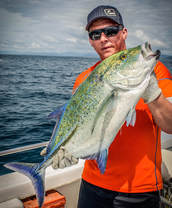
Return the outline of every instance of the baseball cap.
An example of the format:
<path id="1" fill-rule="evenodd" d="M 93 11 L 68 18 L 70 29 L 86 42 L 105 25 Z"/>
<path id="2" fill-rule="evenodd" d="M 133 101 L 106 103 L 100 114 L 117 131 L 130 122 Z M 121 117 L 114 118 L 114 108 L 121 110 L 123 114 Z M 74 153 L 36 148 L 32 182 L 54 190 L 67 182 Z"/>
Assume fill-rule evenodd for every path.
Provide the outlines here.
<path id="1" fill-rule="evenodd" d="M 93 22 L 94 21 L 101 18 L 106 18 L 116 22 L 117 23 L 121 25 L 123 25 L 123 22 L 122 17 L 118 10 L 115 7 L 103 5 L 101 5 L 99 6 L 94 9 L 88 14 L 87 21 L 86 29 L 87 31 Z"/>

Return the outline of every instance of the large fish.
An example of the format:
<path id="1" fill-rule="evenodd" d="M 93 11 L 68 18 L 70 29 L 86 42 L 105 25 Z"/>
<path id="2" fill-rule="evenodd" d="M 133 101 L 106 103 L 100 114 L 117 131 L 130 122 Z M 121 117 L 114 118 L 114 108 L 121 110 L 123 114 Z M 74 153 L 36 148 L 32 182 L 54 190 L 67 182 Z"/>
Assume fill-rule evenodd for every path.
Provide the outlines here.
<path id="1" fill-rule="evenodd" d="M 102 174 L 103 174 L 106 168 L 106 164 L 108 155 L 108 149 L 122 125 L 127 121 L 127 125 L 134 125 L 136 117 L 135 116 L 135 106 L 149 84 L 150 76 L 160 54 L 160 51 L 152 52 L 149 42 L 144 44 L 127 50 L 122 51 L 111 56 L 101 62 L 76 91 L 67 104 L 57 112 L 60 119 L 56 126 L 51 139 L 47 148 L 47 153 L 42 162 L 38 164 L 20 163 L 8 163 L 4 166 L 24 174 L 30 178 L 34 186 L 39 205 L 41 208 L 44 200 L 44 177 L 47 166 L 51 165 L 53 156 L 57 153 L 61 146 L 65 146 L 63 147 L 76 158 L 95 159 Z"/>

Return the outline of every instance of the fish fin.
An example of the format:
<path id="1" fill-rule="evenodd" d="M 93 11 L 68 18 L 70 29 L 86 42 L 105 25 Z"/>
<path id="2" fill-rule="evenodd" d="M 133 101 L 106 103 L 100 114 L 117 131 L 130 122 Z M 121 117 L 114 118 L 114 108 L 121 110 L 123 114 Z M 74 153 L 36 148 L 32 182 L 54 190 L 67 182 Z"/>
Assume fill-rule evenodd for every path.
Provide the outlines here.
<path id="1" fill-rule="evenodd" d="M 55 115 L 56 113 L 56 118 L 57 118 L 55 126 L 53 130 L 53 132 L 48 144 L 46 151 L 46 155 L 50 152 L 55 143 L 55 138 L 56 130 L 58 127 L 62 117 L 64 113 L 68 103 L 66 103 L 66 104 L 58 109 L 51 114 L 55 113 L 53 114 Z"/>
<path id="2" fill-rule="evenodd" d="M 131 108 L 129 112 L 128 113 L 126 120 L 127 124 L 126 122 L 127 128 L 129 125 L 134 126 L 136 121 L 136 113 L 135 108 Z"/>
<path id="3" fill-rule="evenodd" d="M 64 105 L 58 108 L 54 111 L 48 115 L 48 119 L 50 119 L 57 118 L 59 121 L 65 109 L 67 104 Z"/>
<path id="4" fill-rule="evenodd" d="M 46 158 L 49 158 L 58 148 L 68 140 L 70 139 L 70 136 L 71 138 L 74 134 L 77 128 L 77 125 L 75 125 L 69 132 L 66 136 L 61 139 L 54 145 L 52 149 L 50 149 L 50 151 L 46 156 Z"/>
<path id="5" fill-rule="evenodd" d="M 114 92 L 113 90 L 109 96 L 105 98 L 100 107 L 98 110 L 98 112 L 96 114 L 93 124 L 91 131 L 92 134 L 94 130 L 97 123 L 98 119 L 101 115 L 104 109 L 106 108 L 110 101 L 114 96 Z"/>
<path id="6" fill-rule="evenodd" d="M 106 149 L 104 150 L 98 154 L 97 159 L 96 160 L 101 173 L 102 174 L 104 174 L 106 167 L 108 155 L 108 150 Z"/>
<path id="7" fill-rule="evenodd" d="M 104 174 L 106 167 L 107 160 L 108 156 L 108 150 L 106 149 L 104 150 L 103 150 L 100 152 L 86 157 L 82 157 L 82 159 L 92 160 L 96 160 L 97 164 L 98 164 L 98 168 L 100 169 L 101 174 Z"/>
<path id="8" fill-rule="evenodd" d="M 46 150 L 46 154 L 44 155 L 47 155 L 50 151 L 54 143 L 55 138 L 55 134 L 59 121 L 56 121 L 56 123 L 54 127 L 52 135 L 47 146 Z"/>
<path id="9" fill-rule="evenodd" d="M 37 170 L 38 164 L 28 163 L 12 162 L 4 165 L 5 167 L 23 174 L 30 178 L 34 187 L 36 194 L 36 195 L 38 202 L 40 208 L 42 207 L 44 200 L 45 190 L 44 186 L 45 174 L 45 169 L 43 168 L 39 170 Z"/>

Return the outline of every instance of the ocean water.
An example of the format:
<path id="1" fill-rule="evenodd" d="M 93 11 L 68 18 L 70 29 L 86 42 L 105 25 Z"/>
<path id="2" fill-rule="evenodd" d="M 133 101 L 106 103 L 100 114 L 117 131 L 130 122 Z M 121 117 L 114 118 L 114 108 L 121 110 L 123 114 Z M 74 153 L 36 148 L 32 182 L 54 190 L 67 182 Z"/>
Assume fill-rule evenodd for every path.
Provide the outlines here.
<path id="1" fill-rule="evenodd" d="M 46 117 L 58 107 L 66 103 L 70 99 L 73 85 L 78 74 L 85 69 L 97 62 L 97 58 L 66 57 L 34 56 L 4 55 L 0 55 L 0 151 L 36 143 L 48 141 L 52 133 L 55 122 L 54 120 L 50 120 Z M 11 171 L 3 167 L 3 164 L 11 161 L 34 162 L 40 162 L 42 159 L 40 152 L 42 148 L 37 149 L 0 157 L 0 175 L 11 172 Z M 161 60 L 172 72 L 172 56 L 161 56 Z"/>

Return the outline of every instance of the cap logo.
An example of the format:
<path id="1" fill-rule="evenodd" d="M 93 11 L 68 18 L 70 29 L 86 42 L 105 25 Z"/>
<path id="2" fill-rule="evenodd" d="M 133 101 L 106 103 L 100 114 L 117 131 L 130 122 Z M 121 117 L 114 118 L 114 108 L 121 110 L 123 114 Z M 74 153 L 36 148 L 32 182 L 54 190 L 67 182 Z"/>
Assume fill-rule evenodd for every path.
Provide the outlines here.
<path id="1" fill-rule="evenodd" d="M 116 16 L 116 13 L 114 9 L 112 8 L 110 9 L 109 7 L 108 9 L 104 9 L 105 14 L 108 16 Z"/>

